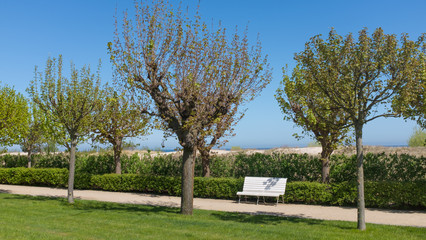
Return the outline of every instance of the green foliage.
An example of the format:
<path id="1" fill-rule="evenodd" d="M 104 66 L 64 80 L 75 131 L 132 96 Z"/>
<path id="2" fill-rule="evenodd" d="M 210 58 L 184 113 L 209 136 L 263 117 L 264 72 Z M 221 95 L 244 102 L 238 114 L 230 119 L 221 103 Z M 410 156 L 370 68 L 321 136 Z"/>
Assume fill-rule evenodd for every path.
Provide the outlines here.
<path id="1" fill-rule="evenodd" d="M 0 183 L 3 184 L 26 185 L 39 186 L 65 187 L 68 179 L 68 169 L 56 169 L 52 168 L 48 169 L 20 168 L 0 168 Z"/>
<path id="2" fill-rule="evenodd" d="M 143 102 L 136 102 L 132 100 L 125 91 L 117 92 L 114 88 L 106 86 L 104 90 L 105 94 L 102 98 L 101 108 L 97 109 L 96 120 L 93 126 L 94 136 L 94 140 L 103 143 L 110 143 L 115 146 L 118 142 L 121 144 L 120 152 L 123 147 L 137 147 L 132 145 L 132 142 L 123 142 L 123 138 L 142 136 L 148 134 L 148 126 L 149 116 L 140 113 L 145 106 Z"/>
<path id="3" fill-rule="evenodd" d="M 264 154 L 257 153 L 249 155 L 243 154 L 235 155 L 235 161 L 233 165 L 233 177 L 257 176 L 270 177 L 283 177 L 288 178 L 289 181 L 316 181 L 321 178 L 321 163 L 318 158 L 310 156 L 306 154 L 301 155 L 295 154 L 284 154 L 274 153 L 270 155 Z"/>
<path id="4" fill-rule="evenodd" d="M 55 140 L 53 139 L 53 135 L 51 140 L 49 140 L 42 145 L 42 152 L 49 154 L 51 153 L 58 152 L 59 150 L 57 146 L 57 144 Z"/>
<path id="5" fill-rule="evenodd" d="M 99 155 L 100 156 L 92 155 L 85 155 L 81 154 L 77 156 L 76 163 L 76 172 L 81 172 L 91 174 L 105 174 L 114 172 L 115 168 L 115 164 L 114 161 L 113 156 L 109 154 Z"/>
<path id="6" fill-rule="evenodd" d="M 104 90 L 105 94 L 101 100 L 101 106 L 96 113 L 96 119 L 92 127 L 92 138 L 95 142 L 111 144 L 114 152 L 114 160 L 116 163 L 116 173 L 121 173 L 122 171 L 120 157 L 123 148 L 134 148 L 138 145 L 135 145 L 131 142 L 124 142 L 122 139 L 132 137 L 140 137 L 148 134 L 150 116 L 146 114 L 142 114 L 141 109 L 146 109 L 146 103 L 142 101 L 134 101 L 124 90 L 120 92 L 115 91 L 114 88 L 106 86 Z"/>
<path id="7" fill-rule="evenodd" d="M 243 149 L 239 146 L 232 146 L 231 149 L 231 151 L 239 151 Z"/>
<path id="8" fill-rule="evenodd" d="M 403 90 L 398 92 L 398 94 L 392 103 L 393 110 L 400 114 L 407 119 L 417 120 L 417 122 L 422 129 L 426 128 L 426 101 L 425 97 L 426 87 L 426 43 L 425 39 L 426 37 L 426 33 L 424 33 L 418 38 L 417 44 L 422 47 L 422 51 L 417 54 L 417 58 L 414 64 L 418 64 L 419 66 L 417 73 L 417 81 L 409 85 Z"/>
<path id="9" fill-rule="evenodd" d="M 333 196 L 330 185 L 328 185 L 315 182 L 289 182 L 286 187 L 286 191 L 284 197 L 285 202 L 297 203 L 314 204 L 329 204 L 332 202 Z"/>
<path id="10" fill-rule="evenodd" d="M 71 140 L 78 142 L 82 141 L 86 135 L 90 132 L 90 128 L 93 124 L 95 120 L 93 117 L 94 111 L 100 107 L 100 99 L 104 93 L 100 88 L 100 83 L 99 68 L 97 77 L 91 73 L 90 67 L 85 66 L 79 70 L 72 64 L 71 67 L 71 77 L 69 79 L 62 75 L 62 56 L 60 55 L 58 59 L 49 57 L 46 63 L 46 69 L 44 74 L 35 69 L 35 77 L 27 91 L 34 101 L 45 114 L 48 119 L 52 121 L 51 128 L 51 132 L 55 135 L 55 139 L 59 141 L 69 150 L 71 147 Z"/>
<path id="11" fill-rule="evenodd" d="M 19 143 L 21 147 L 22 151 L 29 153 L 37 152 L 41 152 L 43 143 L 51 141 L 49 134 L 49 121 L 44 112 L 33 102 L 31 102 L 29 108 L 30 109 L 27 122 L 26 131 L 21 133 L 21 138 Z"/>
<path id="12" fill-rule="evenodd" d="M 5 154 L 0 157 L 0 167 L 9 168 L 24 167 L 28 166 L 27 165 L 28 160 L 26 156 L 22 155 L 15 155 Z"/>
<path id="13" fill-rule="evenodd" d="M 27 90 L 32 99 L 45 114 L 47 119 L 51 120 L 51 132 L 54 139 L 64 145 L 70 153 L 69 167 L 68 200 L 71 204 L 74 202 L 72 193 L 74 185 L 75 167 L 75 153 L 78 143 L 84 140 L 90 132 L 92 126 L 97 120 L 94 116 L 96 112 L 101 106 L 101 99 L 104 93 L 100 88 L 100 63 L 97 72 L 97 76 L 91 73 L 90 67 L 84 66 L 80 71 L 71 63 L 71 76 L 69 80 L 62 75 L 62 55 L 57 59 L 48 57 L 44 73 L 38 72 L 37 66 L 35 70 L 35 77 L 30 86 Z"/>
<path id="14" fill-rule="evenodd" d="M 317 141 L 312 141 L 308 143 L 307 146 L 308 147 L 321 147 L 321 144 Z"/>
<path id="15" fill-rule="evenodd" d="M 303 129 L 302 134 L 313 137 L 322 148 L 322 153 L 323 161 L 328 162 L 331 154 L 344 140 L 348 140 L 347 134 L 349 130 L 346 126 L 348 123 L 347 114 L 343 108 L 337 107 L 335 102 L 327 99 L 327 95 L 320 91 L 320 87 L 312 80 L 312 76 L 307 67 L 303 65 L 303 59 L 295 59 L 300 61 L 290 77 L 284 68 L 283 73 L 283 79 L 280 86 L 276 91 L 275 97 L 284 115 L 284 120 L 290 120 Z M 326 164 L 324 171 L 323 182 L 328 182 L 329 177 L 327 171 Z M 303 137 L 295 134 L 297 140 Z"/>
<path id="16" fill-rule="evenodd" d="M 292 181 L 321 181 L 321 162 L 318 157 L 296 154 L 262 154 L 258 153 L 250 155 L 241 153 L 236 155 L 219 155 L 212 158 L 211 163 L 211 176 L 217 178 L 229 177 L 236 178 L 242 178 L 246 176 L 285 177 Z M 365 155 L 364 170 L 365 178 L 370 181 L 399 181 L 403 182 L 420 181 L 426 181 L 426 174 L 425 157 L 417 157 L 405 154 L 375 154 L 369 153 Z M 159 155 L 153 156 L 146 154 L 140 157 L 136 152 L 133 156 L 121 155 L 123 173 L 177 177 L 181 175 L 181 157 L 169 155 Z M 106 174 L 115 172 L 115 164 L 112 154 L 107 153 L 99 155 L 78 154 L 76 160 L 76 173 L 97 174 Z M 330 182 L 335 183 L 350 181 L 356 181 L 356 156 L 331 155 Z M 35 154 L 33 158 L 33 167 L 38 168 L 69 168 L 69 157 L 65 154 L 43 155 Z M 10 168 L 15 167 L 25 167 L 27 163 L 26 156 L 20 155 L 2 155 L 0 159 L 0 167 Z M 195 176 L 202 176 L 201 158 L 196 158 Z"/>
<path id="17" fill-rule="evenodd" d="M 366 180 L 373 181 L 399 181 L 403 182 L 422 181 L 426 181 L 426 167 L 425 165 L 426 157 L 417 157 L 405 154 L 393 154 L 387 155 L 383 153 L 377 154 L 367 153 L 364 157 L 364 175 Z M 347 181 L 356 181 L 357 178 L 356 173 L 356 156 L 348 157 L 341 155 L 333 155 L 331 158 L 332 164 L 330 172 L 330 178 L 332 181 L 337 183 Z"/>
<path id="18" fill-rule="evenodd" d="M 27 132 L 27 123 L 29 115 L 27 101 L 21 93 L 18 93 L 12 88 L 6 86 L 0 88 L 0 146 L 10 146 L 19 142 L 22 133 Z"/>
<path id="19" fill-rule="evenodd" d="M 426 209 L 426 196 L 423 194 L 426 190 L 426 185 L 424 181 L 416 182 L 401 182 L 391 181 L 381 182 L 365 181 L 365 202 L 367 207 L 384 208 L 407 209 Z M 344 182 L 332 185 L 333 198 L 330 204 L 345 206 L 356 206 L 357 194 L 356 182 Z"/>
<path id="20" fill-rule="evenodd" d="M 181 177 L 174 177 L 131 174 L 115 174 L 93 175 L 85 173 L 76 173 L 76 189 L 91 189 L 111 191 L 137 192 L 172 195 L 178 197 L 181 193 Z M 426 197 L 424 193 L 426 189 L 425 181 L 410 182 L 388 181 L 367 181 L 365 186 L 366 202 L 366 207 L 405 209 L 426 209 Z M 330 184 L 324 184 L 316 182 L 304 182 L 296 181 L 287 183 L 286 192 L 284 196 L 285 202 L 290 203 L 318 204 L 323 205 L 355 206 L 357 195 L 356 183 L 354 181 Z M 14 184 L 40 186 L 65 187 L 67 182 L 68 174 L 67 169 L 0 168 L 0 184 Z M 243 186 L 244 178 L 212 178 L 194 177 L 194 196 L 206 198 L 237 199 L 236 192 L 241 191 Z"/>
<path id="21" fill-rule="evenodd" d="M 415 128 L 413 133 L 410 137 L 408 141 L 408 146 L 411 147 L 422 147 L 426 146 L 426 131 L 420 128 Z"/>
<path id="22" fill-rule="evenodd" d="M 123 146 L 123 150 L 136 150 L 140 145 L 139 143 L 137 144 L 131 141 L 124 141 L 122 145 Z"/>
<path id="23" fill-rule="evenodd" d="M 91 182 L 93 189 L 105 190 L 110 191 L 132 191 L 148 193 L 164 194 L 173 195 L 180 195 L 181 183 L 181 179 L 178 177 L 154 176 L 147 176 L 132 174 L 124 174 L 120 175 L 116 174 L 106 174 L 104 175 L 97 175 L 92 177 Z"/>
<path id="24" fill-rule="evenodd" d="M 39 168 L 65 168 L 69 169 L 69 156 L 66 154 L 52 154 L 48 155 L 34 155 L 33 157 L 34 163 L 34 167 Z"/>
<path id="25" fill-rule="evenodd" d="M 153 175 L 162 176 L 180 176 L 182 173 L 182 158 L 180 157 L 175 157 L 171 155 L 159 155 L 152 157 L 148 157 L 147 160 L 150 161 L 151 169 Z"/>

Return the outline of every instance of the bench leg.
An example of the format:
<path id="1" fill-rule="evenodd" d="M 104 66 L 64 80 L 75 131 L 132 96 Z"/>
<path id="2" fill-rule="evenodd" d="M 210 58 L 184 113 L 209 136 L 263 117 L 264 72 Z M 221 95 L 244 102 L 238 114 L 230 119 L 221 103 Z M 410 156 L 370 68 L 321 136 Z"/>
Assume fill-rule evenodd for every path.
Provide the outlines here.
<path id="1" fill-rule="evenodd" d="M 277 197 L 276 207 L 277 206 L 278 206 L 279 197 Z"/>
<path id="2" fill-rule="evenodd" d="M 238 202 L 240 205 L 240 200 L 241 196 L 239 194 L 239 198 Z"/>
<path id="3" fill-rule="evenodd" d="M 257 201 L 256 205 L 258 205 L 259 200 L 259 196 L 257 197 Z"/>

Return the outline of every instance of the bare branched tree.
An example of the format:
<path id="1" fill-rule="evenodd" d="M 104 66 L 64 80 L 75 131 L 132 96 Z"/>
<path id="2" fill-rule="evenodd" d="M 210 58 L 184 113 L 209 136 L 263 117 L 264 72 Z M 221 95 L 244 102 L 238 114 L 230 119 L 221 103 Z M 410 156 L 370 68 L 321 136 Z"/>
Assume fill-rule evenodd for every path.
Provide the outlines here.
<path id="1" fill-rule="evenodd" d="M 230 39 L 224 28 L 219 25 L 215 31 L 209 29 L 200 19 L 198 12 L 193 19 L 178 9 L 173 9 L 167 1 L 154 1 L 149 4 L 136 4 L 136 13 L 135 18 L 131 19 L 125 14 L 121 28 L 117 23 L 114 42 L 108 44 L 112 60 L 116 68 L 117 72 L 129 87 L 141 95 L 150 97 L 152 104 L 143 111 L 157 118 L 161 123 L 164 129 L 176 135 L 183 150 L 183 161 L 181 214 L 192 214 L 193 204 L 193 186 L 195 154 L 201 138 L 207 136 L 214 136 L 215 129 L 228 128 L 234 121 L 227 117 L 232 115 L 238 118 L 238 107 L 257 96 L 262 89 L 270 82 L 271 77 L 266 58 L 262 56 L 260 41 L 253 47 L 249 46 L 246 30 L 240 37 L 237 30 Z M 226 122 L 218 128 L 217 122 Z"/>

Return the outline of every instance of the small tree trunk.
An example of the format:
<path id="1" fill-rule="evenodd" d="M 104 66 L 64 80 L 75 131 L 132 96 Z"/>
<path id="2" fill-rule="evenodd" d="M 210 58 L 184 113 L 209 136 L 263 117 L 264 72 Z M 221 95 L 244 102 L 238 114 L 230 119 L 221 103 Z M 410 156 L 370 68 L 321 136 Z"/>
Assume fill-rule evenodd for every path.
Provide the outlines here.
<path id="1" fill-rule="evenodd" d="M 333 149 L 331 149 L 327 146 L 323 145 L 322 148 L 321 156 L 322 166 L 322 183 L 329 183 L 330 165 L 330 157 L 333 151 Z"/>
<path id="2" fill-rule="evenodd" d="M 122 148 L 121 149 L 122 141 L 118 140 L 119 141 L 116 141 L 113 147 L 114 153 L 114 159 L 116 168 L 115 169 L 115 173 L 117 174 L 121 174 L 122 172 L 121 163 L 121 159 L 120 159 Z"/>
<path id="3" fill-rule="evenodd" d="M 210 153 L 210 149 L 206 149 L 202 148 L 202 150 L 200 147 L 199 151 L 201 156 L 202 162 L 203 173 L 203 177 L 210 177 L 210 156 L 209 151 Z"/>
<path id="4" fill-rule="evenodd" d="M 32 151 L 33 150 L 29 149 L 27 157 L 28 161 L 28 168 L 31 168 L 32 166 Z"/>
<path id="5" fill-rule="evenodd" d="M 357 226 L 359 230 L 366 230 L 365 217 L 365 210 L 364 187 L 364 183 L 363 160 L 363 156 L 362 135 L 362 131 L 363 125 L 361 124 L 356 124 L 355 127 L 356 140 L 357 160 L 357 180 L 358 196 L 357 207 L 358 207 L 357 211 L 358 219 Z"/>
<path id="6" fill-rule="evenodd" d="M 68 202 L 70 203 L 74 203 L 73 192 L 74 186 L 75 168 L 75 161 L 76 143 L 76 137 L 74 137 L 71 139 L 70 158 L 69 170 L 68 189 Z"/>
<path id="7" fill-rule="evenodd" d="M 183 153 L 182 174 L 182 181 L 181 210 L 181 214 L 186 215 L 192 215 L 193 211 L 193 199 L 194 177 L 194 166 L 195 148 L 184 147 Z"/>

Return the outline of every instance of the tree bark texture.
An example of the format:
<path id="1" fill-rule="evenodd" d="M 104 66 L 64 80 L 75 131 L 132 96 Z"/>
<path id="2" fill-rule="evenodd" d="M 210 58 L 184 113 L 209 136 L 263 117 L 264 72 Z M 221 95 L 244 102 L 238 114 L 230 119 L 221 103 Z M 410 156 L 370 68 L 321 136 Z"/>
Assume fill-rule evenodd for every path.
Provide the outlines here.
<path id="1" fill-rule="evenodd" d="M 120 174 L 122 173 L 121 160 L 120 158 L 121 154 L 121 146 L 122 142 L 117 140 L 113 147 L 114 153 L 115 168 L 115 172 L 116 174 Z"/>
<path id="2" fill-rule="evenodd" d="M 357 160 L 357 187 L 358 191 L 357 212 L 358 220 L 357 222 L 357 226 L 359 230 L 364 230 L 366 229 L 365 218 L 365 210 L 364 187 L 364 181 L 363 160 L 363 156 L 362 135 L 362 131 L 363 125 L 361 124 L 356 124 L 355 127 L 356 140 Z"/>
<path id="3" fill-rule="evenodd" d="M 68 203 L 74 203 L 73 192 L 74 188 L 75 168 L 75 155 L 77 142 L 76 138 L 72 138 L 71 140 L 70 157 L 69 169 L 68 188 L 68 193 L 67 197 L 68 199 Z"/>
<path id="4" fill-rule="evenodd" d="M 210 169 L 210 155 L 209 153 L 210 151 L 206 149 L 199 149 L 200 154 L 202 162 L 203 177 L 210 177 L 211 174 Z"/>
<path id="5" fill-rule="evenodd" d="M 330 165 L 330 157 L 333 151 L 333 150 L 326 146 L 324 146 L 323 145 L 321 154 L 322 168 L 322 183 L 329 183 Z"/>
<path id="6" fill-rule="evenodd" d="M 28 168 L 30 168 L 32 167 L 32 151 L 30 148 L 27 156 L 28 162 L 28 166 L 27 164 Z"/>
<path id="7" fill-rule="evenodd" d="M 184 147 L 183 153 L 182 172 L 182 184 L 181 207 L 181 214 L 188 215 L 192 215 L 193 211 L 193 199 L 194 177 L 194 165 L 195 149 L 188 147 Z"/>

